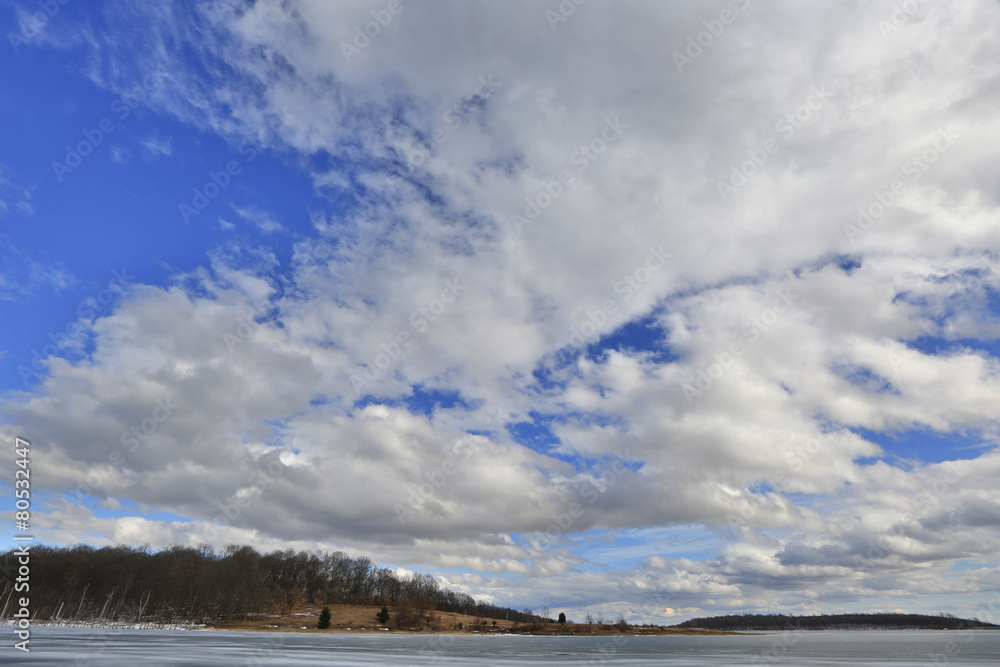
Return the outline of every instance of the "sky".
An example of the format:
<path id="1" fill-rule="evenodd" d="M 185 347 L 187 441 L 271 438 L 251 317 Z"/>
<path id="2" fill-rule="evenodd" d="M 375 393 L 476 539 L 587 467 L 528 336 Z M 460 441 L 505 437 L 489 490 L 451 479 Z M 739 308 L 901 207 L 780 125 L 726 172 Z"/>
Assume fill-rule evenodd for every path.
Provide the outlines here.
<path id="1" fill-rule="evenodd" d="M 944 612 L 987 619 L 1000 599 L 1000 235 L 998 229 L 1000 158 L 1000 5 L 984 0 L 785 4 L 743 0 L 669 2 L 322 0 L 183 2 L 2 0 L 0 60 L 0 438 L 31 442 L 32 530 L 38 540 L 59 545 L 252 545 L 259 549 L 340 550 L 404 572 L 429 572 L 445 585 L 499 605 L 663 623 L 725 613 Z M 13 453 L 2 481 L 13 497 Z"/>

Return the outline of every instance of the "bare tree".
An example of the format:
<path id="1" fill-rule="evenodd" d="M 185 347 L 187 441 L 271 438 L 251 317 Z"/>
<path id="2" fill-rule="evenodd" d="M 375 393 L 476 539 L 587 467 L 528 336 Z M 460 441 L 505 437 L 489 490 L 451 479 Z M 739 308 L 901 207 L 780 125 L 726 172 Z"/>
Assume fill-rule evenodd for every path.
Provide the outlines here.
<path id="1" fill-rule="evenodd" d="M 0 618 L 6 618 L 6 614 L 9 603 L 11 596 L 14 591 L 14 587 L 13 583 L 9 582 L 5 584 L 4 590 L 7 594 L 7 598 L 2 613 L 0 613 Z"/>
<path id="2" fill-rule="evenodd" d="M 149 602 L 151 591 L 147 590 L 144 596 L 140 596 L 139 602 L 137 610 L 137 617 L 136 621 L 137 623 L 141 622 L 141 619 L 145 609 Z"/>
<path id="3" fill-rule="evenodd" d="M 89 581 L 84 588 L 83 592 L 81 595 L 80 602 L 78 603 L 78 607 L 75 615 L 73 620 L 77 620 L 83 607 L 84 602 L 87 591 L 90 586 Z"/>
<path id="4" fill-rule="evenodd" d="M 111 589 L 107 596 L 106 600 L 99 615 L 99 619 L 105 619 L 105 613 L 108 606 L 112 600 L 117 590 L 117 587 Z"/>

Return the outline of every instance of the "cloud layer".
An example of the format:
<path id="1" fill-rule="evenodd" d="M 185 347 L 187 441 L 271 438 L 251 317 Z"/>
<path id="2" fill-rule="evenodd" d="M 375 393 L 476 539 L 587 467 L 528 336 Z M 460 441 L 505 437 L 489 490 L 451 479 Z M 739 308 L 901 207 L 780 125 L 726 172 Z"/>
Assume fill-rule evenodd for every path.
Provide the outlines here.
<path id="1" fill-rule="evenodd" d="M 2 429 L 41 442 L 35 466 L 52 496 L 41 526 L 53 542 L 254 543 L 266 548 L 333 547 L 439 573 L 451 584 L 497 602 L 612 612 L 661 621 L 719 611 L 953 610 L 974 615 L 982 593 L 998 587 L 997 298 L 1000 240 L 997 234 L 997 6 L 984 1 L 922 6 L 909 14 L 890 3 L 823 3 L 795 11 L 751 3 L 327 3 L 316 0 L 194 10 L 112 2 L 101 22 L 50 39 L 85 55 L 85 75 L 119 95 L 147 83 L 151 109 L 237 145 L 282 154 L 308 174 L 329 207 L 299 212 L 312 221 L 290 260 L 239 242 L 210 250 L 204 267 L 165 285 L 133 285 L 113 313 L 86 323 L 94 351 L 79 362 L 50 357 L 45 380 L 30 391 L 6 395 Z M 280 236 L 286 222 L 263 208 L 233 207 L 231 218 Z M 955 437 L 931 458 L 906 449 L 916 434 Z M 134 502 L 135 516 L 101 513 Z M 156 140 L 162 160 L 179 148 Z"/>

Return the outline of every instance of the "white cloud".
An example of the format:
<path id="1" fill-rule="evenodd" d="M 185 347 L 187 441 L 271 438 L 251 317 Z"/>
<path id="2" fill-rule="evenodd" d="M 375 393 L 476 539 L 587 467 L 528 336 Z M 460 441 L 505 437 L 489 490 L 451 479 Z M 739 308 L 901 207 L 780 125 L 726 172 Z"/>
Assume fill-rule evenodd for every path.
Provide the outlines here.
<path id="1" fill-rule="evenodd" d="M 117 164 L 124 165 L 129 163 L 132 158 L 132 152 L 123 146 L 117 145 L 111 145 L 111 159 Z"/>
<path id="2" fill-rule="evenodd" d="M 173 152 L 173 142 L 171 137 L 162 137 L 154 135 L 137 141 L 143 148 L 147 157 L 151 159 L 161 156 L 170 156 Z"/>
<path id="3" fill-rule="evenodd" d="M 232 207 L 235 213 L 240 217 L 256 225 L 263 233 L 268 234 L 283 230 L 283 228 L 279 221 L 274 218 L 272 214 L 254 207 L 238 207 L 234 205 Z"/>
<path id="4" fill-rule="evenodd" d="M 19 248 L 17 234 L 0 233 L 0 302 L 13 302 L 20 301 L 44 289 L 57 293 L 74 284 L 75 278 L 63 263 L 49 258 L 39 253 L 28 252 Z M 36 213 L 32 201 L 32 187 L 22 183 L 0 164 L 0 218 L 9 223 L 13 221 L 7 217 L 13 214 L 17 225 L 25 224 L 25 218 L 30 218 Z"/>

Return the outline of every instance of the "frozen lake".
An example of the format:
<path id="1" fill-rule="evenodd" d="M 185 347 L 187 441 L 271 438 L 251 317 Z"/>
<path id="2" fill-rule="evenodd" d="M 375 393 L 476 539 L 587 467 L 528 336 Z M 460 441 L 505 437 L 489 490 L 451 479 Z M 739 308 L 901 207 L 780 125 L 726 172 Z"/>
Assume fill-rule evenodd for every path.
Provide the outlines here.
<path id="1" fill-rule="evenodd" d="M 710 665 L 800 665 L 992 666 L 1000 665 L 1000 631 L 946 631 L 808 632 L 729 636 L 561 637 L 437 635 L 357 635 L 165 630 L 98 630 L 87 628 L 33 627 L 30 655 L 13 649 L 13 629 L 6 625 L 7 641 L 0 654 L 0 664 L 70 665 L 101 667 L 171 665 L 283 665 L 553 665 L 666 665 L 687 666 Z"/>

